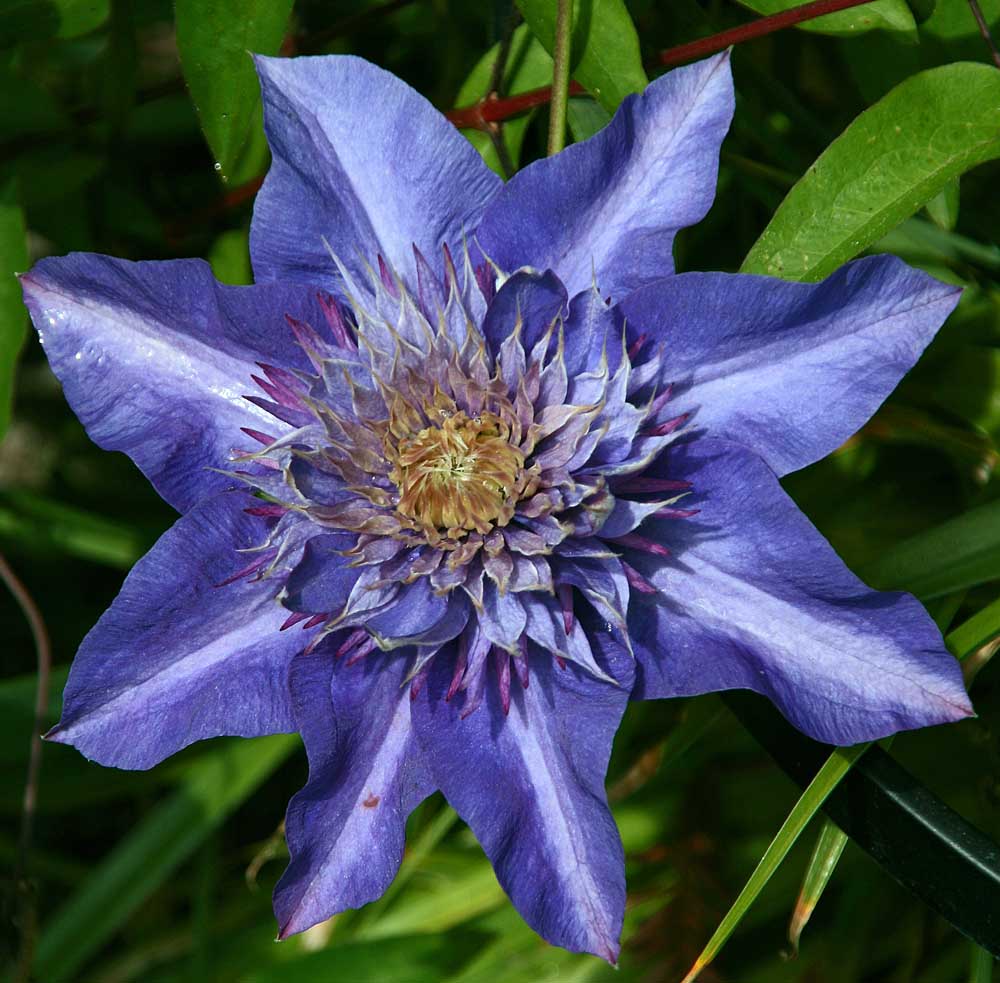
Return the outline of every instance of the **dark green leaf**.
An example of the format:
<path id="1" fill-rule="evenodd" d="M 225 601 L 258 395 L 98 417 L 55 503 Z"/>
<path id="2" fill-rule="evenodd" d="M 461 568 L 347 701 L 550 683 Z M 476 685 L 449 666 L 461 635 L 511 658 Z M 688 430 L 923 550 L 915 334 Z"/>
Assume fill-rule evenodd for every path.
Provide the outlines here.
<path id="1" fill-rule="evenodd" d="M 39 940 L 35 964 L 36 973 L 39 979 L 58 981 L 73 978 L 79 966 L 120 928 L 130 915 L 197 848 L 199 844 L 277 768 L 299 744 L 296 736 L 282 735 L 254 740 L 227 742 L 190 765 L 180 787 L 138 825 L 91 874 L 84 886 L 57 911 Z"/>
<path id="2" fill-rule="evenodd" d="M 16 197 L 16 181 L 9 178 L 0 184 L 0 438 L 5 432 L 9 423 L 16 360 L 23 344 L 26 332 L 27 318 L 21 297 L 21 289 L 14 274 L 27 271 L 28 261 L 24 216 Z"/>
<path id="3" fill-rule="evenodd" d="M 339 943 L 324 950 L 277 961 L 270 967 L 251 972 L 242 979 L 247 983 L 294 983 L 298 981 L 342 980 L 352 983 L 438 983 L 455 972 L 481 948 L 486 938 L 483 934 L 465 931 L 452 931 L 446 934 L 404 936 L 372 942 L 355 942 Z"/>
<path id="4" fill-rule="evenodd" d="M 642 65 L 638 36 L 623 0 L 574 0 L 571 60 L 572 77 L 592 93 L 609 112 L 613 112 L 627 94 L 641 92 L 649 81 Z M 532 31 L 549 53 L 553 51 L 555 34 L 556 0 L 517 0 L 517 5 Z"/>
<path id="5" fill-rule="evenodd" d="M 177 43 L 183 71 L 218 169 L 225 180 L 253 177 L 239 169 L 244 157 L 252 157 L 255 144 L 251 134 L 259 132 L 261 106 L 258 82 L 249 53 L 273 55 L 279 51 L 293 0 L 176 0 Z M 248 160 L 246 168 L 253 170 Z"/>
<path id="6" fill-rule="evenodd" d="M 691 983 L 715 957 L 773 875 L 808 823 L 862 754 L 869 748 L 871 744 L 862 744 L 849 747 L 836 748 L 802 794 L 769 846 L 743 889 L 685 978 L 683 983 Z"/>
<path id="7" fill-rule="evenodd" d="M 1000 578 L 1000 499 L 971 510 L 934 528 L 907 539 L 858 571 L 862 578 L 878 589 L 905 589 L 925 600 Z"/>
<path id="8" fill-rule="evenodd" d="M 927 203 L 926 208 L 928 214 L 935 223 L 943 230 L 948 232 L 953 231 L 957 223 L 960 199 L 960 179 L 956 178 L 947 183 L 938 194 Z"/>
<path id="9" fill-rule="evenodd" d="M 873 243 L 937 194 L 949 181 L 978 164 L 1000 155 L 1000 72 L 986 65 L 956 64 L 923 72 L 905 81 L 859 117 L 826 149 L 786 198 L 742 264 L 742 272 L 770 274 L 788 279 L 820 280 Z"/>
<path id="10" fill-rule="evenodd" d="M 108 19 L 110 6 L 109 0 L 0 0 L 0 47 L 26 40 L 38 40 L 51 37 L 70 38 L 93 31 Z"/>

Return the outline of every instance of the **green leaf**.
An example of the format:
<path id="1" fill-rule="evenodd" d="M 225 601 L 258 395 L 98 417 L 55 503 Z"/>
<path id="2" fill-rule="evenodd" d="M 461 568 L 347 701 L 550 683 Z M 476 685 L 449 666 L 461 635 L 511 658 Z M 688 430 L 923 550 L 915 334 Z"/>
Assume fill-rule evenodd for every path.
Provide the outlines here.
<path id="1" fill-rule="evenodd" d="M 595 99 L 587 97 L 574 97 L 569 100 L 567 110 L 567 121 L 574 141 L 579 142 L 589 139 L 610 122 L 611 114 Z"/>
<path id="2" fill-rule="evenodd" d="M 606 110 L 613 112 L 628 94 L 641 92 L 649 82 L 642 65 L 638 35 L 623 0 L 575 0 L 574 4 L 571 49 L 571 76 L 592 93 Z M 553 0 L 517 0 L 517 5 L 533 33 L 551 55 L 554 47 L 557 1 Z"/>
<path id="3" fill-rule="evenodd" d="M 284 983 L 343 980 L 352 983 L 438 983 L 458 970 L 488 940 L 481 932 L 453 931 L 445 935 L 415 935 L 369 942 L 340 942 L 324 950 L 276 962 L 274 966 L 252 972 L 240 978 L 246 983 Z"/>
<path id="4" fill-rule="evenodd" d="M 73 507 L 41 497 L 30 491 L 13 490 L 0 494 L 0 536 L 18 544 L 26 551 L 42 554 L 49 552 L 72 555 L 120 569 L 129 569 L 155 539 L 155 526 L 143 533 L 131 527 Z"/>
<path id="5" fill-rule="evenodd" d="M 911 77 L 854 120 L 826 150 L 789 193 L 746 258 L 741 271 L 812 281 L 821 279 L 883 236 L 887 231 L 919 209 L 953 179 L 981 162 L 1000 156 L 1000 74 L 993 66 L 964 63 L 932 69 Z"/>
<path id="6" fill-rule="evenodd" d="M 5 142 L 40 134 L 67 129 L 70 124 L 68 118 L 51 95 L 32 80 L 10 71 L 0 71 L 0 89 L 5 97 L 0 102 L 0 131 Z"/>
<path id="7" fill-rule="evenodd" d="M 247 229 L 237 229 L 224 232 L 214 242 L 207 258 L 215 276 L 222 283 L 233 285 L 248 285 L 253 283 L 249 250 Z"/>
<path id="8" fill-rule="evenodd" d="M 960 181 L 958 177 L 947 183 L 938 194 L 927 203 L 926 210 L 930 218 L 943 230 L 947 232 L 953 231 L 957 223 L 960 200 Z"/>
<path id="9" fill-rule="evenodd" d="M 504 75 L 503 95 L 514 95 L 550 84 L 552 75 L 552 59 L 525 24 L 514 31 Z M 479 61 L 464 81 L 455 99 L 456 106 L 471 106 L 488 94 L 493 68 L 500 46 L 495 44 Z M 519 165 L 522 145 L 533 114 L 527 113 L 504 122 L 502 131 L 509 156 L 515 168 Z M 506 176 L 490 135 L 478 130 L 463 130 L 465 135 L 481 155 L 489 167 L 502 177 Z"/>
<path id="10" fill-rule="evenodd" d="M 55 913 L 39 940 L 34 968 L 37 978 L 55 981 L 76 977 L 76 970 L 121 927 L 135 909 L 166 880 L 175 869 L 300 745 L 296 735 L 280 735 L 272 737 L 228 742 L 191 764 L 179 788 L 135 828 L 90 875 L 84 886 Z"/>
<path id="11" fill-rule="evenodd" d="M 254 175 L 238 169 L 247 155 L 245 168 L 250 171 L 259 165 L 258 154 L 252 152 L 259 144 L 261 105 L 259 87 L 250 52 L 271 55 L 278 53 L 294 0 L 176 0 L 177 42 L 184 76 L 197 109 L 205 135 L 224 180 L 248 178 Z"/>
<path id="12" fill-rule="evenodd" d="M 924 601 L 958 590 L 1000 578 L 1000 499 L 969 511 L 935 527 L 903 541 L 873 562 L 864 565 L 858 572 L 863 579 L 877 589 L 903 589 L 911 592 Z"/>
<path id="13" fill-rule="evenodd" d="M 418 891 L 416 882 L 412 882 L 406 896 L 406 903 L 392 908 L 376 920 L 364 920 L 355 937 L 372 940 L 413 933 L 446 932 L 482 913 L 491 911 L 506 903 L 506 897 L 485 857 L 464 852 L 447 852 L 440 850 L 433 856 L 434 864 L 427 864 L 426 890 Z"/>
<path id="14" fill-rule="evenodd" d="M 0 184 L 0 438 L 6 431 L 10 418 L 16 362 L 26 335 L 27 318 L 16 273 L 26 272 L 28 265 L 27 243 L 24 215 L 16 196 L 17 183 L 15 179 L 9 178 Z"/>
<path id="15" fill-rule="evenodd" d="M 811 857 L 796 904 L 789 927 L 789 938 L 793 951 L 797 952 L 802 931 L 809 920 L 833 873 L 846 846 L 848 838 L 831 820 L 824 818 L 822 827 Z"/>
<path id="16" fill-rule="evenodd" d="M 946 647 L 960 660 L 964 660 L 984 646 L 1000 637 L 1000 598 L 980 611 L 948 634 L 945 638 Z"/>
<path id="17" fill-rule="evenodd" d="M 20 42 L 56 37 L 61 38 L 71 38 L 93 31 L 107 20 L 110 10 L 109 0 L 0 0 L 0 48 Z"/>
<path id="18" fill-rule="evenodd" d="M 681 983 L 692 983 L 706 966 L 712 961 L 778 868 L 808 823 L 857 760 L 871 745 L 867 743 L 835 749 L 801 796 L 767 849 L 747 883 L 684 979 Z"/>
<path id="19" fill-rule="evenodd" d="M 994 970 L 995 960 L 990 952 L 974 943 L 970 943 L 970 960 L 968 982 L 973 983 L 992 983 Z"/>
<path id="20" fill-rule="evenodd" d="M 826 15 L 795 25 L 804 30 L 833 35 L 854 35 L 875 29 L 882 29 L 895 32 L 907 32 L 913 35 L 915 41 L 916 25 L 912 12 L 904 0 L 875 0 L 857 7 Z M 801 0 L 737 0 L 741 5 L 763 15 L 773 14 L 801 5 Z"/>

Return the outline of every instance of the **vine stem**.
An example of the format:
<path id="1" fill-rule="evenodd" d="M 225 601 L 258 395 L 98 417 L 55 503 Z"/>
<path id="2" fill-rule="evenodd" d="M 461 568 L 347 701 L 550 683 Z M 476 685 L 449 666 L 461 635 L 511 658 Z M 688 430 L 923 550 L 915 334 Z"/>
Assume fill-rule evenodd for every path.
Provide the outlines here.
<path id="1" fill-rule="evenodd" d="M 720 52 L 727 48 L 821 16 L 870 3 L 873 0 L 815 0 L 809 3 L 691 42 L 667 49 L 660 53 L 657 60 L 662 66 L 672 66 Z M 552 87 L 545 87 L 503 99 L 479 102 L 471 106 L 457 108 L 444 115 L 459 128 L 487 129 L 489 125 L 548 102 L 552 97 Z M 575 81 L 569 88 L 569 94 L 580 94 L 585 90 Z"/>
<path id="2" fill-rule="evenodd" d="M 548 138 L 548 155 L 552 156 L 564 149 L 569 91 L 570 57 L 572 22 L 572 0 L 558 0 L 553 57 L 553 83 L 551 89 L 551 99 Z"/>
<path id="3" fill-rule="evenodd" d="M 4 557 L 0 554 L 0 577 L 17 603 L 30 627 L 36 651 L 37 667 L 37 683 L 33 726 L 29 750 L 29 759 L 23 799 L 22 817 L 14 877 L 15 890 L 21 898 L 20 923 L 21 941 L 16 980 L 29 980 L 34 942 L 34 910 L 33 894 L 28 885 L 29 856 L 32 842 L 42 751 L 41 733 L 47 711 L 51 657 L 51 645 L 47 629 L 40 610 L 25 586 Z"/>
<path id="4" fill-rule="evenodd" d="M 969 5 L 980 32 L 990 51 L 993 60 L 996 66 L 1000 69 L 1000 53 L 993 39 L 985 17 L 977 0 L 968 0 Z"/>

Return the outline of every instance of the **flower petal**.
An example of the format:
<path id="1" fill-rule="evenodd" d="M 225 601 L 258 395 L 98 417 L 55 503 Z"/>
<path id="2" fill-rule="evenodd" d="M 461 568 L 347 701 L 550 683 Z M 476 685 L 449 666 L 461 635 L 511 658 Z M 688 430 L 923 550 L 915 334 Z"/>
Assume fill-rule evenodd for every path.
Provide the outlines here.
<path id="1" fill-rule="evenodd" d="M 393 75 L 357 57 L 256 58 L 265 109 L 265 126 L 273 162 L 255 204 L 251 236 L 251 252 L 256 280 L 289 280 L 332 286 L 338 281 L 324 238 L 359 285 L 370 282 L 366 267 L 382 256 L 416 289 L 417 283 L 414 244 L 436 267 L 443 244 L 458 248 L 479 223 L 484 206 L 502 184 L 472 147 L 423 97 Z"/>
<path id="2" fill-rule="evenodd" d="M 469 824 L 492 862 L 500 882 L 528 924 L 551 943 L 616 961 L 625 899 L 623 851 L 603 787 L 613 737 L 625 707 L 632 674 L 631 660 L 604 634 L 605 665 L 621 683 L 621 687 L 597 681 L 572 665 L 559 670 L 547 654 L 529 654 L 530 682 L 527 688 L 512 680 L 510 712 L 505 717 L 495 677 L 487 680 L 484 704 L 463 720 L 458 700 L 444 702 L 452 667 L 439 657 L 413 708 L 415 729 L 436 782 L 459 815 Z"/>
<path id="3" fill-rule="evenodd" d="M 913 269 L 895 257 L 879 255 L 848 264 L 819 284 L 790 283 L 767 277 L 716 273 L 681 274 L 640 290 L 618 306 L 633 330 L 648 333 L 667 345 L 666 370 L 678 393 L 670 403 L 672 413 L 693 412 L 689 427 L 703 428 L 708 435 L 736 441 L 758 452 L 780 475 L 796 470 L 830 453 L 867 421 L 917 359 L 957 302 L 961 290 Z"/>
<path id="4" fill-rule="evenodd" d="M 283 603 L 289 610 L 314 614 L 329 614 L 341 611 L 361 572 L 344 553 L 356 545 L 357 534 L 337 531 L 314 536 L 306 542 L 299 562 L 292 570 L 287 579 Z"/>
<path id="5" fill-rule="evenodd" d="M 502 344 L 517 326 L 523 351 L 530 353 L 538 341 L 542 339 L 556 320 L 564 314 L 568 300 L 565 288 L 553 272 L 536 273 L 529 271 L 519 271 L 507 279 L 489 305 L 481 328 L 494 356 L 500 352 Z"/>
<path id="6" fill-rule="evenodd" d="M 275 889 L 274 906 L 280 927 L 280 938 L 302 931 L 344 909 L 358 907 L 378 898 L 393 880 L 402 858 L 406 820 L 410 812 L 435 789 L 411 730 L 409 688 L 402 685 L 408 660 L 399 655 L 371 656 L 355 664 L 323 654 L 301 655 L 292 662 L 290 682 L 296 727 L 301 732 L 309 759 L 309 782 L 290 800 L 285 829 L 292 860 Z"/>
<path id="7" fill-rule="evenodd" d="M 672 244 L 677 231 L 702 219 L 714 198 L 720 145 L 733 115 L 734 95 L 727 53 L 670 72 L 651 84 L 642 95 L 625 99 L 610 124 L 589 140 L 569 147 L 558 155 L 535 162 L 516 174 L 488 207 L 476 238 L 483 252 L 502 269 L 510 272 L 523 266 L 554 270 L 572 295 L 591 287 L 595 276 L 601 294 L 619 299 L 638 287 L 673 273 Z"/>
<path id="8" fill-rule="evenodd" d="M 84 755 L 105 765 L 133 769 L 146 769 L 194 741 L 222 735 L 253 736 L 294 730 L 287 689 L 288 663 L 308 640 L 300 630 L 278 631 L 288 612 L 274 600 L 275 582 L 268 580 L 218 585 L 247 564 L 235 549 L 253 546 L 263 538 L 264 525 L 241 511 L 256 500 L 238 492 L 221 494 L 201 503 L 180 519 L 134 567 L 114 603 L 85 638 L 71 669 L 65 692 L 62 720 L 47 737 L 77 747 Z"/>
<path id="9" fill-rule="evenodd" d="M 205 469 L 226 467 L 233 447 L 248 443 L 240 427 L 283 433 L 288 427 L 242 396 L 255 391 L 251 377 L 259 361 L 287 368 L 304 368 L 309 364 L 284 320 L 286 313 L 319 326 L 324 320 L 313 290 L 293 285 L 231 287 L 216 283 L 207 264 L 199 260 L 136 263 L 93 254 L 79 254 L 42 260 L 21 279 L 25 300 L 55 374 L 62 383 L 67 399 L 93 440 L 103 448 L 127 452 L 169 504 L 183 511 L 204 497 L 233 484 L 232 479 Z"/>
<path id="10" fill-rule="evenodd" d="M 792 723 L 816 740 L 845 745 L 881 738 L 896 731 L 961 719 L 972 713 L 957 661 L 945 650 L 937 628 L 921 606 L 910 594 L 873 592 L 857 579 L 781 489 L 772 471 L 750 451 L 729 442 L 702 439 L 676 447 L 670 454 L 670 473 L 695 483 L 690 499 L 701 514 L 683 522 L 662 521 L 662 539 L 675 555 L 664 563 L 636 552 L 627 559 L 660 593 L 634 596 L 628 619 L 639 668 L 635 698 L 661 698 L 746 687 L 770 697 Z"/>

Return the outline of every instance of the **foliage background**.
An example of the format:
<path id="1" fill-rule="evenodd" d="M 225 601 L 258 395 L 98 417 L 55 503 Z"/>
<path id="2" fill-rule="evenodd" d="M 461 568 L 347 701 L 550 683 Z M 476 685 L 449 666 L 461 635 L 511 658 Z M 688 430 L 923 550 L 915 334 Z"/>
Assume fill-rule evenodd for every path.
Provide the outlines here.
<path id="1" fill-rule="evenodd" d="M 29 889 L 4 881 L 1 958 L 14 967 L 22 933 L 31 940 L 33 977 L 40 980 L 407 981 L 677 980 L 690 967 L 799 794 L 715 697 L 632 706 L 616 742 L 609 782 L 627 853 L 630 897 L 621 970 L 546 946 L 527 929 L 504 897 L 471 835 L 436 796 L 413 815 L 403 873 L 383 901 L 277 946 L 268 896 L 286 857 L 278 828 L 287 798 L 305 781 L 305 757 L 295 737 L 199 744 L 146 774 L 101 769 L 61 745 L 45 747 Z M 113 598 L 125 573 L 174 518 L 127 459 L 92 446 L 67 407 L 34 339 L 20 350 L 27 319 L 13 277 L 42 255 L 89 249 L 129 258 L 208 257 L 222 281 L 247 282 L 252 182 L 266 170 L 256 86 L 246 52 L 356 53 L 402 76 L 443 110 L 477 101 L 489 89 L 493 47 L 512 25 L 509 2 L 280 0 L 0 0 L 0 426 L 14 407 L 0 451 L 0 547 L 42 607 L 52 638 L 56 663 L 48 718 L 56 720 L 66 667 L 82 636 Z M 884 227 L 841 248 L 891 252 L 967 289 L 960 306 L 921 363 L 865 430 L 834 456 L 786 480 L 786 486 L 851 566 L 879 586 L 916 589 L 945 628 L 981 612 L 982 643 L 1000 633 L 996 601 L 1000 559 L 1000 504 L 994 472 L 1000 423 L 1000 167 L 987 161 L 1000 155 L 1000 97 L 991 80 L 978 98 L 961 72 L 940 103 L 979 115 L 940 168 L 928 163 L 927 92 L 906 90 L 873 125 L 899 152 L 876 166 L 851 144 L 833 164 L 833 181 L 868 196 Z M 860 113 L 917 71 L 964 60 L 988 64 L 989 54 L 965 0 L 881 0 L 832 20 L 740 45 L 732 55 L 738 93 L 736 119 L 723 151 L 718 199 L 707 220 L 677 239 L 678 268 L 737 270 L 793 184 Z M 815 820 L 703 980 L 913 983 L 990 978 L 991 963 L 849 844 L 794 959 L 787 959 L 786 925 L 819 827 Z M 593 132 L 624 93 L 639 87 L 661 50 L 745 22 L 752 14 L 791 7 L 785 0 L 631 0 L 578 1 L 575 75 L 591 89 L 602 75 L 601 100 L 574 99 L 570 119 L 574 137 Z M 934 791 L 995 839 L 999 835 L 1000 675 L 987 665 L 975 683 L 978 720 L 897 738 L 892 752 Z M 4 655 L 0 694 L 0 862 L 13 867 L 32 718 L 35 654 L 27 627 L 12 600 L 0 600 Z M 553 1 L 524 0 L 504 79 L 505 94 L 547 84 L 552 64 L 533 32 L 550 44 Z M 545 109 L 506 123 L 503 140 L 521 165 L 545 152 Z M 839 234 L 835 195 L 814 183 L 799 186 L 793 232 L 812 215 L 825 235 Z M 1000 31 L 1000 0 L 981 0 L 988 24 Z M 489 137 L 469 134 L 494 166 L 501 166 Z"/>

